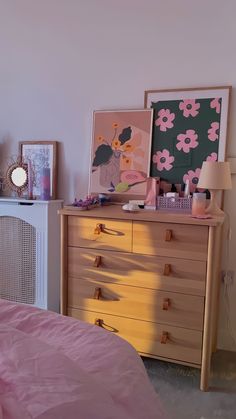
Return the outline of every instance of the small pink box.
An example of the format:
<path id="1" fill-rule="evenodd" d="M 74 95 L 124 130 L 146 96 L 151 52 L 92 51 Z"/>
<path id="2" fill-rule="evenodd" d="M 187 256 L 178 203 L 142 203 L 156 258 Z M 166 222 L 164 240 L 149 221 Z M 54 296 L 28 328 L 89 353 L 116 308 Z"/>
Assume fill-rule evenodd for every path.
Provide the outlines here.
<path id="1" fill-rule="evenodd" d="M 160 178 L 156 178 L 150 177 L 148 178 L 147 179 L 147 184 L 146 193 L 145 206 L 154 208 L 155 209 L 156 209 L 157 195 L 158 197 L 160 186 Z"/>

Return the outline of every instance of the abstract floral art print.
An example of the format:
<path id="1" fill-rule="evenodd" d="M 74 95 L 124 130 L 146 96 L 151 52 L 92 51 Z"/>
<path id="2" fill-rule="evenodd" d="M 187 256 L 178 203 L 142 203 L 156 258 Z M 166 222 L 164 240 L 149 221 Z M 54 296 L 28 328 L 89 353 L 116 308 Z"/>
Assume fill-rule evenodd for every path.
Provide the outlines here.
<path id="1" fill-rule="evenodd" d="M 51 199 L 56 199 L 56 190 L 57 158 L 57 141 L 23 141 L 19 143 L 19 148 L 20 154 L 24 159 L 29 164 L 32 169 L 33 177 L 33 196 L 37 198 L 40 196 L 40 174 L 42 169 L 49 168 L 50 170 L 50 195 Z"/>
<path id="2" fill-rule="evenodd" d="M 95 110 L 93 122 L 93 133 L 91 155 L 90 183 L 89 190 L 90 194 L 97 193 L 106 193 L 112 195 L 128 195 L 145 196 L 146 192 L 146 180 L 149 175 L 150 167 L 150 158 L 152 135 L 152 121 L 153 109 L 143 109 L 141 110 L 96 111 Z"/>
<path id="3" fill-rule="evenodd" d="M 166 90 L 149 90 L 145 92 L 144 105 L 154 110 L 153 121 L 153 139 L 152 146 L 150 176 L 155 177 L 159 177 L 166 182 L 183 184 L 189 179 L 191 192 L 194 192 L 199 178 L 202 162 L 206 160 L 219 161 L 224 161 L 226 145 L 228 112 L 229 102 L 231 87 L 227 86 L 220 87 Z"/>

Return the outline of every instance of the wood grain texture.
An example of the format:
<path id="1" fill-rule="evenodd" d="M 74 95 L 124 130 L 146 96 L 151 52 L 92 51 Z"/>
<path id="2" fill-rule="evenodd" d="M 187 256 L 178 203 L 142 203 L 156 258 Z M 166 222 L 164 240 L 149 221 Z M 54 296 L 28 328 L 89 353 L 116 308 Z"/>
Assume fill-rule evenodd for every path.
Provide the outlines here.
<path id="1" fill-rule="evenodd" d="M 109 205 L 111 206 L 101 207 L 95 208 L 88 211 L 81 211 L 77 208 L 73 206 L 65 206 L 61 211 L 60 209 L 59 214 L 77 216 L 81 218 L 88 218 L 95 219 L 101 218 L 114 219 L 128 221 L 136 220 L 143 221 L 158 222 L 162 223 L 162 222 L 178 224 L 195 225 L 199 226 L 203 225 L 208 226 L 215 226 L 224 222 L 224 216 L 215 217 L 207 219 L 198 219 L 194 218 L 188 213 L 181 213 L 162 211 L 152 211 L 143 209 L 139 211 L 132 213 L 124 212 L 121 207 L 121 205 Z"/>
<path id="2" fill-rule="evenodd" d="M 102 219 L 94 219 L 72 216 L 68 216 L 68 244 L 71 246 L 76 246 L 101 249 L 108 249 L 118 251 L 124 251 L 131 252 L 132 248 L 132 223 L 128 221 L 122 221 Z M 101 231 L 98 234 L 98 225 L 100 230 L 100 225 L 102 225 Z"/>
<path id="3" fill-rule="evenodd" d="M 152 321 L 197 330 L 202 330 L 203 324 L 204 297 L 201 297 L 163 291 L 155 291 L 148 289 L 110 283 L 102 284 L 98 281 L 69 278 L 68 283 L 68 306 L 85 310 L 98 311 L 104 313 L 110 314 L 148 321 Z M 94 300 L 94 293 L 99 286 L 101 290 L 101 298 Z M 168 301 L 168 309 L 167 306 L 167 299 Z"/>
<path id="4" fill-rule="evenodd" d="M 157 223 L 153 229 L 153 223 L 147 222 L 141 222 L 133 221 L 133 251 L 136 253 L 175 257 L 180 258 L 207 261 L 207 255 L 208 227 L 204 226 L 195 226 L 172 224 L 170 229 L 170 223 Z M 165 240 L 167 236 L 169 240 Z"/>
<path id="5" fill-rule="evenodd" d="M 211 354 L 216 344 L 217 317 L 219 288 L 218 275 L 220 267 L 220 231 L 224 221 L 224 217 L 201 220 L 194 219 L 187 214 L 182 214 L 141 211 L 137 213 L 124 213 L 119 206 L 114 206 L 81 212 L 70 207 L 60 211 L 64 226 L 62 232 L 62 255 L 61 304 L 65 314 L 90 322 L 119 335 L 132 344 L 140 354 L 201 368 L 201 383 L 200 388 L 204 391 L 208 389 Z"/>
<path id="6" fill-rule="evenodd" d="M 202 358 L 201 379 L 200 386 L 201 390 L 206 391 L 208 390 L 209 382 L 210 368 L 212 349 L 212 337 L 213 317 L 212 310 L 217 308 L 213 306 L 213 301 L 212 297 L 213 291 L 213 283 L 214 279 L 213 274 L 214 247 L 215 231 L 211 226 L 209 231 L 208 254 L 207 276 L 206 281 L 206 293 L 205 306 L 204 325 L 203 340 L 202 353 Z"/>
<path id="7" fill-rule="evenodd" d="M 212 273 L 214 280 L 213 279 L 212 297 L 211 295 L 212 301 L 212 326 L 211 330 L 212 336 L 212 352 L 216 352 L 217 348 L 217 334 L 219 314 L 220 298 L 221 271 L 221 259 L 223 243 L 223 236 L 222 225 L 215 228 L 214 235 L 215 235 L 214 244 L 214 254 L 213 273 Z"/>
<path id="8" fill-rule="evenodd" d="M 60 225 L 61 223 L 61 241 L 60 245 L 61 267 L 60 289 L 60 313 L 64 315 L 68 314 L 67 313 L 67 308 L 68 302 L 67 304 L 68 286 L 68 279 L 67 275 L 68 269 L 68 261 L 67 257 L 68 253 L 67 250 L 67 246 L 64 245 L 67 244 L 67 239 L 68 227 L 67 222 L 68 220 L 66 216 L 61 216 Z"/>
<path id="9" fill-rule="evenodd" d="M 92 249 L 87 249 L 75 247 L 68 247 L 68 274 L 70 277 L 81 278 L 88 280 L 98 280 L 102 282 L 109 282 L 126 285 L 148 288 L 155 290 L 162 290 L 176 292 L 193 295 L 205 295 L 206 262 L 165 257 L 161 257 L 146 255 L 141 255 Z M 99 267 L 94 267 L 94 261 L 98 256 L 102 257 Z M 165 275 L 165 265 L 170 266 L 170 272 L 168 276 Z"/>
<path id="10" fill-rule="evenodd" d="M 201 359 L 202 332 L 160 324 L 152 322 L 140 321 L 132 319 L 110 315 L 98 312 L 93 312 L 68 308 L 68 314 L 73 317 L 94 324 L 96 319 L 100 319 L 103 328 L 120 336 L 131 343 L 135 347 L 137 351 L 150 356 L 154 355 L 166 358 L 169 360 L 173 359 L 180 362 L 182 361 L 200 365 Z M 161 344 L 161 339 L 163 331 L 167 331 L 169 339 L 165 345 Z"/>

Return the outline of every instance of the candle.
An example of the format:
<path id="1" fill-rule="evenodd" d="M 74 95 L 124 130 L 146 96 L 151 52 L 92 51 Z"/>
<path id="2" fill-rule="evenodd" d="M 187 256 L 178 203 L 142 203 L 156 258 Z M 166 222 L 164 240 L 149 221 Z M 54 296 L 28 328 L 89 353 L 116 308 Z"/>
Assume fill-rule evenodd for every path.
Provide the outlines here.
<path id="1" fill-rule="evenodd" d="M 193 194 L 192 209 L 192 215 L 195 216 L 201 216 L 205 214 L 206 200 L 206 194 L 204 193 L 195 193 Z"/>

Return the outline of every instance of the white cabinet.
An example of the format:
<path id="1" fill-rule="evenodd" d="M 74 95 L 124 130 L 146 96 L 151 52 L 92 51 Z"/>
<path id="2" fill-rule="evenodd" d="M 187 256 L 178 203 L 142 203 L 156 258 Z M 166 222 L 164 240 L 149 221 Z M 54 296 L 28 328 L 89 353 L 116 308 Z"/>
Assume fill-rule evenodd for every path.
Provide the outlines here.
<path id="1" fill-rule="evenodd" d="M 0 298 L 8 299 L 12 301 L 20 302 L 30 304 L 42 308 L 59 312 L 60 264 L 60 223 L 58 214 L 58 210 L 62 207 L 62 200 L 56 200 L 46 201 L 6 198 L 0 198 Z"/>

